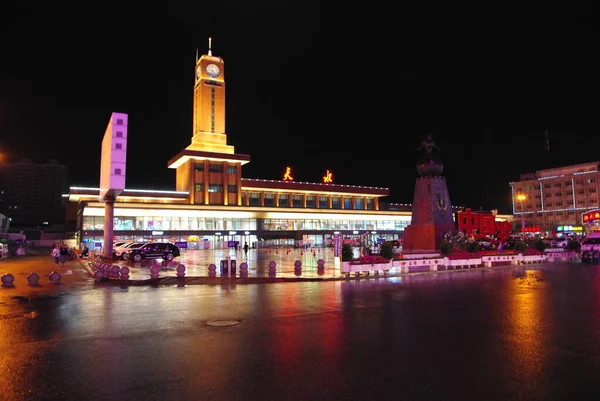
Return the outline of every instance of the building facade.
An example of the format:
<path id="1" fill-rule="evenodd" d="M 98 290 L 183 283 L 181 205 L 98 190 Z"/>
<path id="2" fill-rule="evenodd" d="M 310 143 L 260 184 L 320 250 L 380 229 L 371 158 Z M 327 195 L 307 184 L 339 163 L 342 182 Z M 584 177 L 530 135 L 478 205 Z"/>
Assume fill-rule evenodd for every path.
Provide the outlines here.
<path id="1" fill-rule="evenodd" d="M 288 168 L 281 180 L 243 178 L 242 170 L 244 165 L 250 162 L 250 156 L 236 153 L 234 146 L 228 144 L 225 129 L 225 91 L 224 60 L 214 56 L 210 50 L 196 61 L 193 108 L 193 131 L 190 144 L 169 161 L 167 167 L 176 170 L 175 191 L 124 190 L 116 197 L 114 205 L 114 239 L 142 241 L 169 241 L 183 243 L 190 248 L 226 248 L 247 242 L 250 246 L 330 246 L 335 233 L 341 233 L 347 238 L 365 237 L 373 242 L 399 238 L 411 219 L 410 210 L 381 210 L 380 199 L 389 195 L 389 189 L 384 188 L 335 184 L 329 172 L 324 172 L 321 183 L 300 182 L 294 181 L 292 168 Z M 68 198 L 77 204 L 77 234 L 80 241 L 93 242 L 90 248 L 102 246 L 104 227 L 105 205 L 99 188 L 70 187 Z M 103 154 L 118 149 L 102 149 Z"/>
<path id="2" fill-rule="evenodd" d="M 33 226 L 61 225 L 65 223 L 65 207 L 62 196 L 68 189 L 67 174 L 67 167 L 59 164 L 57 160 L 50 160 L 44 164 L 35 164 L 32 160 L 24 159 L 16 162 L 0 165 L 0 212 L 10 218 L 12 227 Z"/>
<path id="3" fill-rule="evenodd" d="M 346 241 L 362 241 L 376 248 L 382 241 L 402 238 L 404 230 L 411 222 L 411 205 L 390 204 L 381 200 L 390 195 L 387 188 L 334 184 L 331 171 L 323 171 L 322 182 L 296 182 L 290 166 L 279 180 L 244 178 L 242 172 L 244 165 L 250 162 L 250 156 L 236 153 L 234 146 L 228 144 L 225 129 L 225 72 L 223 59 L 213 56 L 210 49 L 196 61 L 193 108 L 193 131 L 190 144 L 168 162 L 167 167 L 176 170 L 175 190 L 169 191 L 123 189 L 114 198 L 113 221 L 113 240 L 154 241 L 170 241 L 191 249 L 219 249 L 247 244 L 258 247 L 301 246 L 331 246 L 335 234 L 341 234 Z M 90 249 L 102 247 L 105 225 L 105 205 L 101 188 L 71 187 L 67 196 L 75 207 L 78 240 L 87 242 Z M 104 152 L 123 151 L 114 144 L 102 148 L 102 160 L 111 158 Z M 105 175 L 115 175 L 118 171 L 106 171 Z M 125 171 L 124 166 L 118 166 L 120 172 Z"/>
<path id="4" fill-rule="evenodd" d="M 510 183 L 514 219 L 518 230 L 546 235 L 567 234 L 582 234 L 584 230 L 583 214 L 599 208 L 599 181 L 600 175 L 598 170 L 599 162 L 593 162 L 538 171 L 527 174 L 521 174 L 519 181 Z"/>

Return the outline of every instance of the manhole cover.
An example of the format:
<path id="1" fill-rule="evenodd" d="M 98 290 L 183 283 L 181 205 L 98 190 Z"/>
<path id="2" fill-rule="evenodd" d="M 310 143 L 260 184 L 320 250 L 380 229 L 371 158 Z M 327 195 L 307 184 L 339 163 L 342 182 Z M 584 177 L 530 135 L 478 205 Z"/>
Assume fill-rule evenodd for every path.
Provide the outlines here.
<path id="1" fill-rule="evenodd" d="M 216 327 L 223 327 L 234 326 L 238 325 L 242 322 L 238 320 L 219 320 L 215 321 L 210 321 L 206 323 L 207 326 Z"/>

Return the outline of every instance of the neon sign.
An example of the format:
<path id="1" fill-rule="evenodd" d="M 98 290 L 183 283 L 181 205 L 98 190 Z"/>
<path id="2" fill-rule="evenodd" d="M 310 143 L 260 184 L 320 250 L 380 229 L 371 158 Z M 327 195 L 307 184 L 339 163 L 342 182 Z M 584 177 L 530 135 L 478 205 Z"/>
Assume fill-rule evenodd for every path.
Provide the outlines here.
<path id="1" fill-rule="evenodd" d="M 294 179 L 291 175 L 291 167 L 287 166 L 286 169 L 286 170 L 283 176 L 283 180 L 286 181 L 293 181 Z"/>
<path id="2" fill-rule="evenodd" d="M 332 173 L 328 170 L 326 170 L 326 172 L 324 176 L 322 177 L 323 179 L 323 183 L 331 183 L 333 182 Z"/>
<path id="3" fill-rule="evenodd" d="M 585 223 L 590 223 L 600 219 L 600 210 L 596 210 L 585 213 L 582 214 L 582 221 Z"/>
<path id="4" fill-rule="evenodd" d="M 567 225 L 563 226 L 557 226 L 556 232 L 572 232 L 583 231 L 583 227 L 581 226 L 574 226 Z"/>

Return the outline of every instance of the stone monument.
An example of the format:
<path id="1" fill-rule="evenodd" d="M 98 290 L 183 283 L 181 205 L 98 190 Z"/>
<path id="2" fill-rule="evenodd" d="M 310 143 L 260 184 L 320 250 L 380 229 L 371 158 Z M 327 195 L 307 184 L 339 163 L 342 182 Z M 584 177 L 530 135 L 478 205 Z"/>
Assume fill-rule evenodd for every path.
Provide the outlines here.
<path id="1" fill-rule="evenodd" d="M 405 230 L 404 234 L 403 253 L 420 253 L 435 252 L 439 250 L 442 237 L 445 232 L 455 230 L 455 225 L 446 180 L 442 175 L 443 167 L 439 149 L 433 141 L 433 137 L 430 133 L 417 150 L 423 152 L 417 163 L 417 171 L 420 176 L 416 181 L 412 207 L 412 214 L 411 223 Z"/>

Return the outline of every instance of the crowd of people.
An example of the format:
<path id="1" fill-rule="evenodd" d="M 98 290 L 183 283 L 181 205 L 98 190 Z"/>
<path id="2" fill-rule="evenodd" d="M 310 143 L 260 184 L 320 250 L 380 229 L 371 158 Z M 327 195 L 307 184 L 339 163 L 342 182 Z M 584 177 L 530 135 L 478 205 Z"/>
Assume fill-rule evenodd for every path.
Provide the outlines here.
<path id="1" fill-rule="evenodd" d="M 54 244 L 52 249 L 51 254 L 54 260 L 55 265 L 64 265 L 67 260 L 74 260 L 81 257 L 87 257 L 89 252 L 88 248 L 84 245 L 81 251 L 77 250 L 75 247 L 69 248 L 66 244 L 58 243 Z"/>

